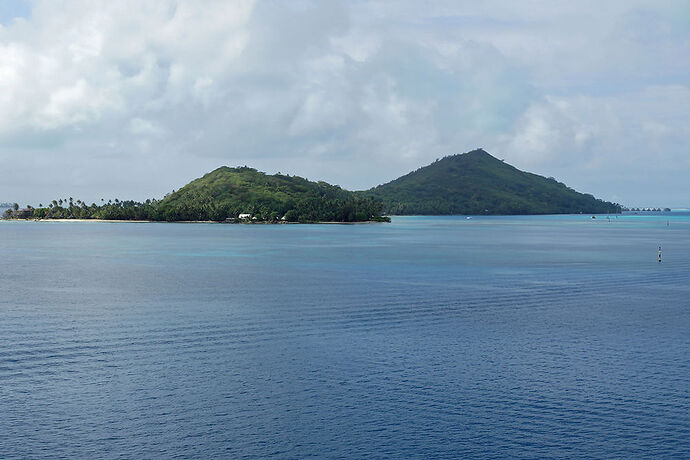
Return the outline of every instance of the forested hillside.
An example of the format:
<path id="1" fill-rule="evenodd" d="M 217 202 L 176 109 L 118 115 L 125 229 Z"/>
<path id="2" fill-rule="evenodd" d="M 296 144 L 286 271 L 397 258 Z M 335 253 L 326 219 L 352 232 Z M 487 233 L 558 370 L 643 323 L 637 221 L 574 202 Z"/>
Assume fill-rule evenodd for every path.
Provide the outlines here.
<path id="1" fill-rule="evenodd" d="M 232 168 L 223 166 L 167 195 L 161 200 L 147 200 L 143 202 L 114 200 L 97 204 L 90 204 L 72 198 L 55 200 L 44 207 L 10 210 L 4 217 L 13 218 L 64 218 L 171 221 L 222 221 L 237 219 L 260 222 L 339 222 L 388 221 L 381 214 L 381 202 L 371 197 L 363 197 L 324 182 L 313 182 L 300 177 L 277 174 L 269 175 L 248 167 Z"/>
<path id="2" fill-rule="evenodd" d="M 492 156 L 481 148 L 467 153 L 448 156 L 388 183 L 360 193 L 361 196 L 372 197 L 382 200 L 384 213 L 396 215 L 501 214 L 556 214 L 579 213 L 620 213 L 620 205 L 600 200 L 588 194 L 580 193 L 553 179 L 522 171 Z"/>

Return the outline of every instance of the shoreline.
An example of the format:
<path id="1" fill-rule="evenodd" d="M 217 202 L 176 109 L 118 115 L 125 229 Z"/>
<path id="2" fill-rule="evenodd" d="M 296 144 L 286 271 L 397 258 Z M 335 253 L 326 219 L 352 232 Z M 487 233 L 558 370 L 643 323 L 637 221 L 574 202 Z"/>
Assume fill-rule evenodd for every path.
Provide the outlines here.
<path id="1" fill-rule="evenodd" d="M 56 219 L 12 218 L 8 219 L 2 218 L 0 221 L 46 222 L 85 222 L 108 223 L 164 223 L 168 224 L 183 223 L 192 224 L 194 223 L 239 225 L 317 225 L 321 224 L 334 225 L 350 225 L 369 224 L 388 223 L 390 222 L 372 221 L 348 222 L 329 221 L 300 223 L 302 222 L 237 222 L 201 221 L 164 221 L 142 220 L 96 219 L 68 219 L 64 218 Z"/>

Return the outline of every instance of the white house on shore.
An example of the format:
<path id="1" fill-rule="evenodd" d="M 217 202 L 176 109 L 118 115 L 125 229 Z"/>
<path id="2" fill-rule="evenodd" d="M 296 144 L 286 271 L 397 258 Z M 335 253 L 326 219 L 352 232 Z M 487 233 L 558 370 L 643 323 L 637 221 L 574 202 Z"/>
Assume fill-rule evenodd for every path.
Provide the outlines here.
<path id="1" fill-rule="evenodd" d="M 247 213 L 242 213 L 237 217 L 240 219 L 249 219 L 251 218 L 251 214 Z"/>

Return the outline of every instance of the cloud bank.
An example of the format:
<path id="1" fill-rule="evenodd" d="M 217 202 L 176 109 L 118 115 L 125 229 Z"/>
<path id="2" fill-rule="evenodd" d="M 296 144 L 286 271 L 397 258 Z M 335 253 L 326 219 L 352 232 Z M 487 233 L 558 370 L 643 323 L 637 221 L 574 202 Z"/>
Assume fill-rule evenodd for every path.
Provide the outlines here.
<path id="1" fill-rule="evenodd" d="M 183 0 L 129 1 L 44 0 L 0 12 L 0 160 L 5 174 L 0 186 L 0 199 L 39 202 L 66 195 L 88 199 L 157 197 L 222 164 L 254 166 L 262 170 L 302 175 L 356 189 L 378 185 L 442 156 L 482 147 L 519 167 L 561 179 L 573 187 L 630 205 L 687 206 L 690 127 L 690 9 L 685 2 L 586 2 L 556 6 L 551 2 L 457 2 L 187 1 Z"/>

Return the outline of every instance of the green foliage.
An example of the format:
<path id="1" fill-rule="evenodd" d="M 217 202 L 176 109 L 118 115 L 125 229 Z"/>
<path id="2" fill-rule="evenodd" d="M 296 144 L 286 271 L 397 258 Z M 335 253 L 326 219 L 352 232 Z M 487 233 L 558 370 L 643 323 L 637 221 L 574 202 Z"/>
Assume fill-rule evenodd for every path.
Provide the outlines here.
<path id="1" fill-rule="evenodd" d="M 382 199 L 384 213 L 398 215 L 505 214 L 532 214 L 621 213 L 620 205 L 599 200 L 588 194 L 579 193 L 554 179 L 520 171 L 480 149 L 463 154 L 448 156 L 386 184 L 358 193 L 362 196 Z"/>
<path id="2" fill-rule="evenodd" d="M 55 200 L 47 207 L 31 208 L 32 213 L 29 217 L 37 219 L 102 219 L 125 220 L 153 220 L 152 217 L 155 213 L 155 202 L 141 203 L 133 201 L 120 201 L 99 206 L 94 203 L 90 206 L 80 200 L 70 202 L 68 206 L 64 207 L 60 205 L 59 201 Z M 67 204 L 67 199 L 62 203 Z"/>
<path id="3" fill-rule="evenodd" d="M 363 197 L 324 182 L 312 182 L 298 176 L 268 175 L 248 167 L 237 168 L 221 167 L 190 183 L 160 200 L 147 200 L 143 203 L 116 199 L 100 205 L 93 204 L 89 206 L 79 200 L 53 200 L 49 206 L 33 210 L 33 218 L 133 220 L 178 221 L 215 221 L 236 220 L 240 214 L 251 214 L 251 221 L 266 222 L 335 222 L 386 221 L 381 215 L 382 202 L 370 197 Z"/>
<path id="4" fill-rule="evenodd" d="M 158 204 L 157 209 L 168 220 L 224 220 L 229 217 L 236 218 L 241 214 L 250 214 L 259 221 L 276 222 L 284 220 L 290 222 L 351 222 L 371 220 L 380 216 L 381 203 L 370 197 L 360 197 L 353 193 L 323 182 L 312 182 L 298 176 L 268 175 L 248 167 L 235 168 L 221 167 L 191 182 L 179 190 L 168 195 Z"/>
<path id="5" fill-rule="evenodd" d="M 300 177 L 279 174 L 269 175 L 247 167 L 233 168 L 221 167 L 158 200 L 141 202 L 116 200 L 89 205 L 73 198 L 53 200 L 48 206 L 23 211 L 19 214 L 9 213 L 6 217 L 63 218 L 172 221 L 240 221 L 239 214 L 249 214 L 251 222 L 342 222 L 387 221 L 382 212 L 389 214 L 509 214 L 618 213 L 621 209 L 619 205 L 596 199 L 592 195 L 579 193 L 553 179 L 521 171 L 497 159 L 480 149 L 465 154 L 448 156 L 384 185 L 363 192 L 351 192 L 324 182 L 313 182 Z"/>

